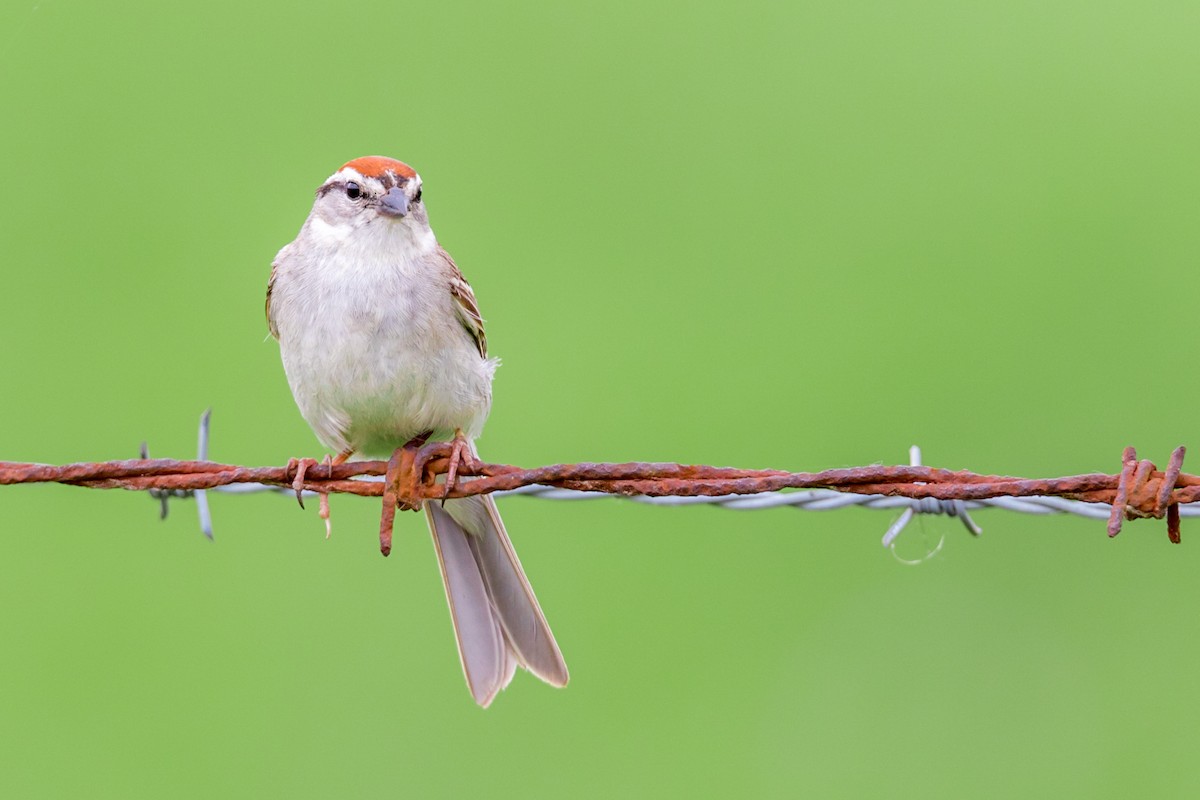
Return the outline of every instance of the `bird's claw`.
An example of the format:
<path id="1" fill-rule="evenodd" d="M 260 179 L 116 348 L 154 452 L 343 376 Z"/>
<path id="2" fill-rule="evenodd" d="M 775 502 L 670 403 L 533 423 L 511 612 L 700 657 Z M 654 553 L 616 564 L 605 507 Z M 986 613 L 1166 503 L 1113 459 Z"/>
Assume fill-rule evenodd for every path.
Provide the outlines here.
<path id="1" fill-rule="evenodd" d="M 322 492 L 319 497 L 319 517 L 324 521 L 326 530 L 326 537 L 327 541 L 331 536 L 330 505 L 328 492 Z M 336 459 L 327 453 L 321 464 L 326 466 L 326 476 L 327 480 L 332 480 L 332 470 Z M 339 456 L 343 461 L 345 459 Z"/>
<path id="2" fill-rule="evenodd" d="M 285 475 L 290 473 L 293 469 L 296 473 L 291 485 L 296 495 L 299 506 L 304 509 L 303 493 L 306 475 L 309 468 L 318 466 L 318 462 L 314 459 L 310 458 L 290 458 L 285 471 Z"/>
<path id="3" fill-rule="evenodd" d="M 321 462 L 309 458 L 295 459 L 289 459 L 285 474 L 295 470 L 296 474 L 291 485 L 296 494 L 300 507 L 304 509 L 303 495 L 305 480 L 309 470 L 318 466 L 325 466 L 325 480 L 333 480 L 333 467 L 345 463 L 354 452 L 350 448 L 340 453 L 335 457 L 327 453 Z M 319 516 L 325 523 L 327 540 L 331 535 L 330 508 L 328 492 L 319 490 Z"/>
<path id="4" fill-rule="evenodd" d="M 442 498 L 443 505 L 456 484 L 460 468 L 464 467 L 469 471 L 474 465 L 476 461 L 471 444 L 461 429 L 456 429 L 455 435 L 450 444 L 450 452 L 448 456 L 448 463 Z"/>

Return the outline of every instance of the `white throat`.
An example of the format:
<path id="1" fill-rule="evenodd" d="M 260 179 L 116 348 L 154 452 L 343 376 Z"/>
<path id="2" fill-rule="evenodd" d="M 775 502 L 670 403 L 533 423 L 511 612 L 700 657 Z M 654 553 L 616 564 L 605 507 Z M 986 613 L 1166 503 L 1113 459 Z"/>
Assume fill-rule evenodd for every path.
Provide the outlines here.
<path id="1" fill-rule="evenodd" d="M 339 250 L 350 248 L 361 256 L 372 257 L 377 253 L 403 254 L 408 258 L 416 258 L 431 252 L 437 248 L 437 240 L 431 228 L 427 225 L 419 227 L 398 220 L 376 217 L 360 225 L 348 225 L 342 222 L 333 224 L 314 214 L 308 221 L 309 232 L 314 246 Z"/>

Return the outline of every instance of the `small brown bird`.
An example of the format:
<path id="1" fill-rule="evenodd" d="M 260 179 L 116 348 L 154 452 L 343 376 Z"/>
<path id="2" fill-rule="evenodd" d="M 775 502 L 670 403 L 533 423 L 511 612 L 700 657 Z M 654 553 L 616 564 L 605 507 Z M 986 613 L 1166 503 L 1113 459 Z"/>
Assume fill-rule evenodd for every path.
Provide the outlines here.
<path id="1" fill-rule="evenodd" d="M 371 156 L 347 162 L 318 188 L 313 208 L 295 240 L 283 247 L 275 258 L 267 292 L 267 315 L 271 332 L 278 340 L 288 381 L 299 409 L 322 444 L 337 453 L 336 464 L 355 454 L 385 458 L 397 448 L 422 435 L 464 443 L 472 452 L 490 410 L 492 377 L 499 361 L 489 357 L 483 321 L 471 288 L 430 228 L 419 175 L 408 165 L 390 158 Z M 466 680 L 476 702 L 485 707 L 508 685 L 519 665 L 553 686 L 566 686 L 569 672 L 506 532 L 491 495 L 424 504 L 437 553 Z"/>

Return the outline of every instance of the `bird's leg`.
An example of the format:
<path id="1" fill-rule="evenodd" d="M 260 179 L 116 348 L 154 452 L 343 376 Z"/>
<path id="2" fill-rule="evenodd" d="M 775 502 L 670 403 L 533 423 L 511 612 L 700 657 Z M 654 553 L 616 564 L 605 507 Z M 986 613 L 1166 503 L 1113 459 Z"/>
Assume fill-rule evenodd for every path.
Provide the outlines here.
<path id="1" fill-rule="evenodd" d="M 461 428 L 457 428 L 452 442 L 443 493 L 443 503 L 453 489 L 456 483 L 460 466 L 472 467 L 476 460 L 471 445 L 470 440 L 466 437 Z"/>
<path id="2" fill-rule="evenodd" d="M 413 474 L 417 453 L 433 431 L 427 431 L 415 437 L 401 447 L 395 450 L 389 460 L 384 482 L 384 493 L 380 529 L 380 551 L 385 557 L 390 553 L 395 512 L 398 506 L 403 510 L 417 510 L 420 506 L 419 496 L 416 491 L 421 477 Z"/>
<path id="3" fill-rule="evenodd" d="M 419 489 L 423 476 L 417 469 L 419 452 L 433 431 L 427 431 L 412 438 L 394 453 L 389 465 L 388 482 L 393 484 L 396 490 L 399 507 L 403 510 L 419 510 L 421 502 Z M 392 465 L 395 461 L 395 475 L 392 474 Z"/>
<path id="4" fill-rule="evenodd" d="M 320 493 L 319 504 L 319 517 L 325 522 L 326 530 L 326 538 L 329 539 L 331 535 L 331 530 L 329 496 L 327 492 Z M 354 452 L 353 448 L 348 448 L 340 453 L 335 457 L 326 454 L 323 464 L 327 467 L 327 479 L 332 479 L 332 468 L 345 462 Z"/>

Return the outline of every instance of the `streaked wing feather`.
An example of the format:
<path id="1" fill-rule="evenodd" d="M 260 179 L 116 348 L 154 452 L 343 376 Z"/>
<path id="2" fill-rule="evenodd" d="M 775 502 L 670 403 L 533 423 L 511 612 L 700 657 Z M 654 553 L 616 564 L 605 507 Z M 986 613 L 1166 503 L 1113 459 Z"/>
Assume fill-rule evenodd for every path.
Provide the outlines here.
<path id="1" fill-rule="evenodd" d="M 473 338 L 482 358 L 487 358 L 487 344 L 483 320 L 473 290 L 462 273 L 445 250 L 439 247 L 439 254 L 448 268 L 450 276 L 450 290 L 461 323 Z"/>
<path id="2" fill-rule="evenodd" d="M 270 333 L 275 339 L 279 340 L 279 333 L 277 325 L 272 312 L 272 296 L 278 274 L 279 259 L 272 263 L 271 272 L 267 288 L 265 304 L 265 311 Z"/>

